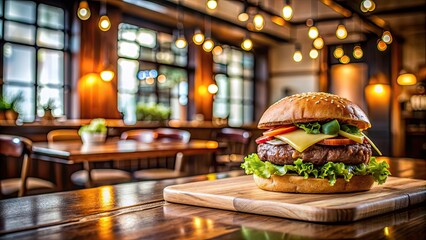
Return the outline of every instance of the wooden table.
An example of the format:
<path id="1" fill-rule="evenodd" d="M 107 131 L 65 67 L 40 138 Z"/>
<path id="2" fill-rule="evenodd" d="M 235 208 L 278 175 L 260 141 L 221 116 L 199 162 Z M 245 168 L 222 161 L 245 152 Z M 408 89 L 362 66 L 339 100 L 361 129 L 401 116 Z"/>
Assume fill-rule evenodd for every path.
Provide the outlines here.
<path id="1" fill-rule="evenodd" d="M 64 182 L 63 173 L 63 164 L 67 165 L 79 163 L 83 163 L 84 169 L 89 170 L 90 168 L 89 163 L 93 162 L 108 161 L 112 160 L 116 161 L 157 157 L 167 157 L 174 156 L 180 151 L 184 156 L 208 154 L 214 154 L 219 150 L 225 148 L 225 144 L 214 141 L 206 140 L 192 140 L 188 143 L 174 143 L 170 142 L 166 143 L 143 143 L 132 140 L 116 140 L 112 139 L 102 144 L 83 144 L 78 141 L 64 141 L 51 143 L 45 142 L 38 142 L 33 144 L 33 152 L 32 157 L 35 159 L 56 163 L 56 173 L 55 180 L 59 190 L 69 189 Z"/>
<path id="2" fill-rule="evenodd" d="M 335 223 L 329 224 L 308 222 L 274 217 L 168 203 L 164 201 L 162 191 L 166 186 L 188 182 L 211 180 L 242 175 L 243 171 L 235 171 L 218 174 L 213 174 L 153 182 L 145 182 L 131 183 L 43 195 L 3 200 L 0 201 L 0 239 L 142 239 L 206 239 L 210 238 L 221 239 L 380 239 L 426 239 L 426 208 L 424 204 L 350 223 Z M 393 176 L 426 179 L 426 161 L 422 160 L 395 158 L 379 158 L 389 162 Z"/>

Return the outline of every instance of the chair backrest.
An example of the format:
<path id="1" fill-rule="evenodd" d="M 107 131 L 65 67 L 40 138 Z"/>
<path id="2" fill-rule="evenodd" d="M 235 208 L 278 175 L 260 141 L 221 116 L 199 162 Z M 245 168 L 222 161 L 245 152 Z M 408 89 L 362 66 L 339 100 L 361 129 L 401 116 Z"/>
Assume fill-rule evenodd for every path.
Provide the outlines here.
<path id="1" fill-rule="evenodd" d="M 49 132 L 48 131 L 47 138 L 48 142 L 62 141 L 66 141 L 77 140 L 81 141 L 81 138 L 79 134 L 78 135 L 78 130 L 72 129 L 57 129 Z"/>
<path id="2" fill-rule="evenodd" d="M 31 140 L 23 137 L 11 135 L 0 135 L 0 162 L 6 161 L 15 160 L 15 164 L 22 164 L 20 172 L 21 184 L 19 190 L 18 196 L 24 196 L 27 191 L 27 184 L 28 172 L 30 168 L 32 148 L 32 144 Z M 0 181 L 7 178 L 8 172 L 0 172 Z M 2 196 L 1 185 L 0 183 L 0 196 Z M 2 171 L 8 171 L 7 168 L 3 168 Z M 2 162 L 1 166 L 5 165 Z"/>
<path id="3" fill-rule="evenodd" d="M 154 130 L 148 129 L 138 129 L 126 131 L 122 133 L 120 138 L 124 140 L 128 139 L 146 143 L 159 142 L 180 142 L 185 143 L 189 142 L 191 134 L 187 131 L 183 130 L 168 128 L 159 128 Z"/>
<path id="4" fill-rule="evenodd" d="M 251 141 L 252 133 L 248 131 L 242 129 L 226 128 L 222 128 L 221 130 L 214 133 L 213 138 L 218 141 L 220 142 L 224 142 L 227 144 L 227 148 L 225 151 L 226 154 L 237 154 L 246 155 L 249 148 L 249 145 Z"/>

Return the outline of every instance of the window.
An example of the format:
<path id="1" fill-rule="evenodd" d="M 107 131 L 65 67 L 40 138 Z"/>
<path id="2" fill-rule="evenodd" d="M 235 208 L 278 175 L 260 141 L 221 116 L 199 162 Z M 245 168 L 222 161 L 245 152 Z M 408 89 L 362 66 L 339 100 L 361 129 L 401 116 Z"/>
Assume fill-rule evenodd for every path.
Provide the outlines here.
<path id="1" fill-rule="evenodd" d="M 249 124 L 253 122 L 253 108 L 254 68 L 254 57 L 252 53 L 230 48 L 228 47 L 223 50 L 222 54 L 213 56 L 214 64 L 213 68 L 215 81 L 218 87 L 218 91 L 214 99 L 213 106 L 213 117 L 218 118 L 227 118 L 230 126 L 240 126 L 244 124 Z"/>
<path id="2" fill-rule="evenodd" d="M 172 34 L 152 30 L 125 23 L 119 24 L 118 43 L 118 105 L 119 111 L 123 113 L 125 122 L 132 122 L 136 121 L 136 107 L 138 103 L 157 103 L 171 108 L 171 119 L 181 119 L 183 114 L 186 114 L 186 108 L 188 100 L 188 74 L 186 69 L 188 60 L 188 49 L 179 49 L 174 46 Z"/>
<path id="3" fill-rule="evenodd" d="M 55 116 L 64 115 L 64 98 L 65 76 L 64 72 L 65 56 L 65 45 L 66 39 L 64 10 L 61 8 L 31 1 L 0 0 L 0 29 L 5 30 L 1 36 L 1 47 L 3 51 L 3 76 L 2 93 L 6 99 L 10 99 L 18 94 L 22 94 L 23 98 L 21 102 L 17 106 L 20 113 L 20 119 L 27 122 L 34 121 L 37 114 L 41 116 L 44 114 L 42 106 L 46 104 L 50 98 L 53 100 L 56 107 L 53 112 Z"/>

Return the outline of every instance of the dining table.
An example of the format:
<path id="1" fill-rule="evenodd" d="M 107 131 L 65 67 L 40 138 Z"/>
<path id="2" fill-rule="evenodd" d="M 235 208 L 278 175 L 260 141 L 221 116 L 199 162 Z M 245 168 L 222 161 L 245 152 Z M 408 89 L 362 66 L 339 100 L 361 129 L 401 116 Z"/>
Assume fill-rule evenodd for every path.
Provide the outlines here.
<path id="1" fill-rule="evenodd" d="M 426 204 L 421 204 L 356 221 L 327 223 L 304 221 L 286 218 L 232 211 L 173 203 L 165 201 L 163 191 L 165 187 L 186 183 L 212 182 L 227 179 L 235 179 L 245 174 L 242 169 L 166 180 L 136 182 L 86 189 L 0 200 L 0 239 L 257 239 L 426 239 Z M 400 177 L 412 179 L 426 179 L 426 162 L 421 159 L 379 157 L 378 161 L 388 161 L 392 177 Z"/>
<path id="2" fill-rule="evenodd" d="M 180 152 L 185 156 L 200 155 L 213 155 L 212 160 L 217 151 L 222 150 L 228 145 L 211 140 L 201 140 L 193 139 L 186 143 L 180 142 L 160 142 L 144 143 L 133 140 L 126 140 L 110 139 L 103 143 L 91 144 L 84 144 L 80 141 L 37 142 L 33 143 L 32 151 L 32 158 L 38 160 L 50 162 L 55 164 L 55 180 L 57 188 L 60 191 L 69 189 L 68 177 L 64 177 L 64 174 L 66 166 L 82 163 L 84 168 L 89 171 L 90 169 L 90 163 L 96 162 L 117 161 L 163 157 L 169 157 L 174 156 Z"/>

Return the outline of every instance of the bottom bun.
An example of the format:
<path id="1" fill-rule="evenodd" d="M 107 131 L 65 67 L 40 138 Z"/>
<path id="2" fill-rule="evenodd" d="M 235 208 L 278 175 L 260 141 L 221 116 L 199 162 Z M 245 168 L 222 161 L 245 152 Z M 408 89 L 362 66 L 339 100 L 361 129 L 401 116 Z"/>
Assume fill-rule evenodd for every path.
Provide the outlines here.
<path id="1" fill-rule="evenodd" d="M 254 180 L 258 187 L 264 190 L 279 192 L 296 193 L 343 193 L 352 192 L 365 191 L 369 190 L 373 186 L 374 180 L 371 175 L 359 176 L 353 176 L 348 183 L 342 178 L 337 178 L 336 182 L 333 187 L 329 185 L 329 179 L 311 178 L 305 179 L 301 176 L 293 175 L 285 175 L 283 176 L 273 175 L 269 178 L 263 178 L 253 174 Z"/>

